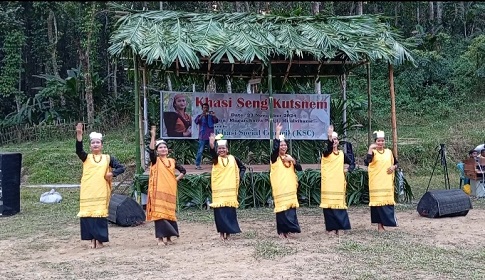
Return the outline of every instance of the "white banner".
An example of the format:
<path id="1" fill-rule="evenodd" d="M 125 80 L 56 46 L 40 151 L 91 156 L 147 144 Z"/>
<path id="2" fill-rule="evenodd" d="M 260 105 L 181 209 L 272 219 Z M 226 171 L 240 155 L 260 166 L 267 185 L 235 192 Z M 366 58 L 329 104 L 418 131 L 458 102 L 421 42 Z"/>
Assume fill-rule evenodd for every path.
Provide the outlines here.
<path id="1" fill-rule="evenodd" d="M 194 122 L 197 116 L 202 113 L 202 104 L 208 103 L 209 109 L 218 120 L 214 125 L 215 134 L 223 133 L 225 139 L 269 139 L 275 137 L 269 135 L 269 95 L 263 94 L 206 93 L 176 92 L 161 91 L 161 108 L 162 138 L 198 139 L 199 129 L 198 125 Z M 326 94 L 273 94 L 273 123 L 283 123 L 283 132 L 287 139 L 302 140 L 320 140 L 327 139 L 327 129 L 330 122 L 330 95 Z"/>

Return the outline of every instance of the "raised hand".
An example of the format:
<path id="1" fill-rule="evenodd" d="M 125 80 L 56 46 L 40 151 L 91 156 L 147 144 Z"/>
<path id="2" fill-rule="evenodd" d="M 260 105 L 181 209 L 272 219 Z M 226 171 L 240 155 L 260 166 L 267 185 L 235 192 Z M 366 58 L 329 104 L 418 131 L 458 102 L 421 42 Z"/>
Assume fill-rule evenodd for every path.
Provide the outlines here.
<path id="1" fill-rule="evenodd" d="M 156 126 L 151 126 L 151 131 L 150 129 L 151 136 L 155 136 L 156 134 Z"/>
<path id="2" fill-rule="evenodd" d="M 277 124 L 276 122 L 275 134 L 276 132 L 276 137 L 278 138 L 282 129 L 282 125 L 279 121 Z"/>
<path id="3" fill-rule="evenodd" d="M 334 129 L 333 125 L 329 125 L 327 130 L 328 138 L 331 139 L 332 139 L 332 135 L 334 131 Z"/>
<path id="4" fill-rule="evenodd" d="M 78 123 L 76 126 L 76 130 L 77 134 L 78 134 L 82 135 L 83 133 L 83 125 L 82 123 Z"/>

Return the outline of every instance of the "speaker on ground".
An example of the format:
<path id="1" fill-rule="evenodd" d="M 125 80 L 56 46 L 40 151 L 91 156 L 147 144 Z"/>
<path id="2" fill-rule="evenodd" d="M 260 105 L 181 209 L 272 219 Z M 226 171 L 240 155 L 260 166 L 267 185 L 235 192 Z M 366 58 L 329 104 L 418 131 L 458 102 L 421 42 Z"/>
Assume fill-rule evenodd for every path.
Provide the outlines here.
<path id="1" fill-rule="evenodd" d="M 13 215 L 20 212 L 20 186 L 22 154 L 18 153 L 1 153 L 0 156 L 0 216 L 6 216 Z"/>
<path id="2" fill-rule="evenodd" d="M 107 219 L 111 222 L 121 226 L 136 226 L 144 222 L 146 218 L 145 212 L 142 207 L 136 201 L 129 197 L 124 195 L 118 194 L 112 194 L 109 205 L 109 214 Z"/>
<path id="3" fill-rule="evenodd" d="M 461 189 L 447 189 L 445 190 L 434 190 L 426 192 L 418 203 L 417 211 L 421 216 L 431 218 L 465 216 L 468 214 L 469 210 L 473 208 L 470 197 Z"/>

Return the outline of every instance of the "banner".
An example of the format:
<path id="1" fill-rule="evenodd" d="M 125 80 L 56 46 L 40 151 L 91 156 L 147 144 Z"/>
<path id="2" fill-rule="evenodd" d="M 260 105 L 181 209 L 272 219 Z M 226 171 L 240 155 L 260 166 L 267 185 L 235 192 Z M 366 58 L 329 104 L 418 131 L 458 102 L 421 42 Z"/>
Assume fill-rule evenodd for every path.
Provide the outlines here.
<path id="1" fill-rule="evenodd" d="M 195 123 L 196 117 L 203 113 L 202 104 L 208 104 L 209 112 L 204 117 L 212 116 L 215 134 L 223 134 L 225 139 L 269 139 L 275 137 L 269 133 L 269 94 L 250 94 L 244 93 L 238 94 L 230 93 L 199 93 L 160 91 L 161 100 L 160 105 L 161 115 L 160 120 L 162 128 L 161 137 L 165 139 L 199 139 L 199 125 Z M 283 127 L 282 131 L 287 139 L 302 140 L 322 140 L 327 139 L 327 130 L 330 120 L 330 95 L 326 94 L 273 94 L 273 124 L 281 123 Z"/>

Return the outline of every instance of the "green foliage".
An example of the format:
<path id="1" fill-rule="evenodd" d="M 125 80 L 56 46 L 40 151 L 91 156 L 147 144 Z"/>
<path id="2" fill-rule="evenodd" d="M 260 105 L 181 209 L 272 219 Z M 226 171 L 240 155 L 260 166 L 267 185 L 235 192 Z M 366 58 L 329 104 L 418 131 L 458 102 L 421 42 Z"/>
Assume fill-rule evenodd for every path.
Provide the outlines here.
<path id="1" fill-rule="evenodd" d="M 18 102 L 25 98 L 23 98 L 23 92 L 19 90 L 19 78 L 23 70 L 22 66 L 23 62 L 22 57 L 22 49 L 25 44 L 26 38 L 22 31 L 23 30 L 13 30 L 5 36 L 2 48 L 3 56 L 1 63 L 2 67 L 0 69 L 0 95 L 7 97 L 13 95 Z"/>
<path id="2" fill-rule="evenodd" d="M 241 182 L 238 194 L 238 199 L 241 209 L 256 207 L 271 207 L 272 199 L 272 193 L 269 172 L 255 172 L 247 171 L 244 178 Z M 179 209 L 183 209 L 187 207 L 197 207 L 201 209 L 206 206 L 206 201 L 211 198 L 210 173 L 203 173 L 201 174 L 187 174 L 178 184 L 178 205 Z M 321 190 L 321 183 L 320 170 L 308 169 L 297 173 L 299 182 L 298 195 L 300 206 L 316 206 L 320 205 Z M 347 174 L 347 205 L 355 205 L 364 204 L 369 202 L 369 192 L 367 171 L 362 169 L 357 169 Z M 399 176 L 395 176 L 395 201 L 409 203 L 413 198 L 413 193 L 411 187 L 404 176 L 400 183 Z M 138 179 L 135 183 L 140 184 L 140 188 L 143 193 L 147 193 L 149 175 L 139 175 Z"/>

